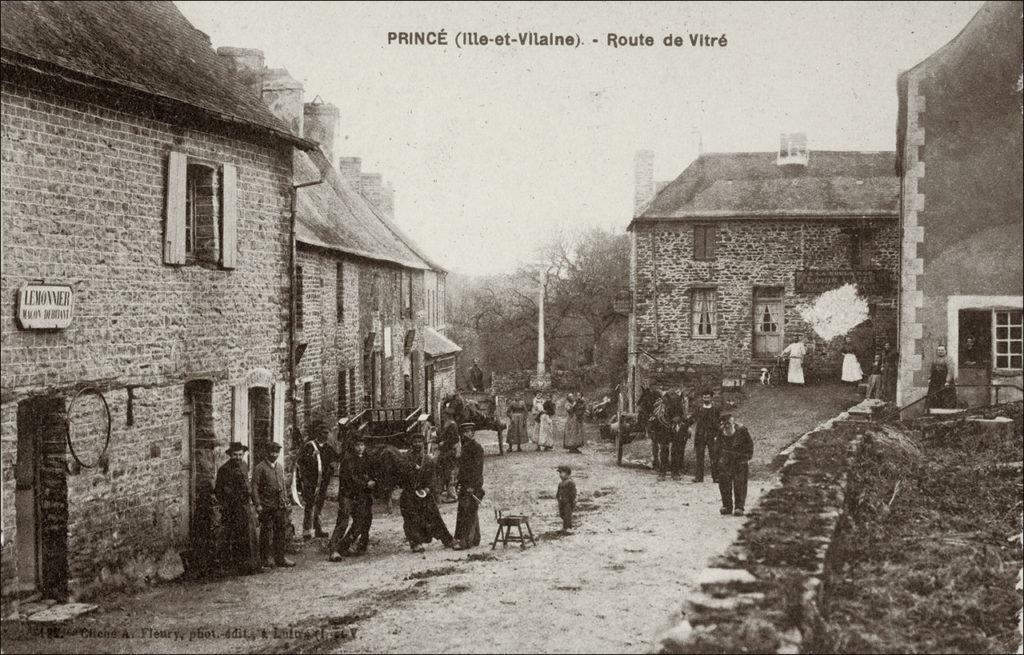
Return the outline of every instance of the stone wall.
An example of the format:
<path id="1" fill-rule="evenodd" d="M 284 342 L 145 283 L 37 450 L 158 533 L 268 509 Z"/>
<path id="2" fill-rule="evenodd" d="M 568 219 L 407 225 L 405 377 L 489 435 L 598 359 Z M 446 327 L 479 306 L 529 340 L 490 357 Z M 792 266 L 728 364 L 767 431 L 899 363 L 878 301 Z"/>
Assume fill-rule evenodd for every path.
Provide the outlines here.
<path id="1" fill-rule="evenodd" d="M 87 385 L 100 388 L 112 412 L 112 431 L 106 467 L 76 470 L 69 455 L 63 455 L 72 470 L 67 479 L 69 565 L 72 586 L 93 577 L 105 564 L 115 565 L 133 553 L 154 552 L 181 545 L 187 539 L 190 462 L 185 416 L 185 383 L 198 378 L 212 382 L 212 435 L 201 473 L 205 475 L 224 457 L 222 452 L 233 434 L 233 387 L 270 386 L 287 379 L 288 190 L 291 174 L 290 146 L 225 132 L 189 117 L 166 118 L 136 101 L 128 114 L 113 98 L 71 96 L 67 89 L 46 88 L 31 79 L 5 76 L 2 87 L 3 261 L 0 319 L 2 327 L 2 439 L 3 521 L 5 543 L 17 543 L 15 476 L 19 436 L 18 405 L 34 398 L 51 395 L 66 403 L 77 389 Z M 171 266 L 163 264 L 164 223 L 168 153 L 173 150 L 207 162 L 237 167 L 237 267 L 229 271 L 210 264 Z M 16 291 L 22 284 L 41 281 L 71 285 L 75 297 L 72 325 L 64 330 L 21 330 L 16 321 Z M 92 414 L 76 424 L 82 442 L 93 445 L 101 425 Z M 4 549 L 3 590 L 18 586 L 17 560 Z"/>
<path id="2" fill-rule="evenodd" d="M 799 315 L 799 307 L 813 302 L 818 294 L 796 292 L 795 272 L 803 269 L 826 271 L 851 268 L 849 224 L 827 219 L 791 221 L 758 219 L 717 221 L 716 258 L 711 261 L 694 261 L 693 224 L 635 224 L 635 274 L 634 305 L 635 345 L 647 351 L 666 364 L 684 363 L 721 364 L 749 362 L 752 358 L 753 300 L 754 287 L 778 287 L 783 289 L 785 342 L 803 334 L 812 352 L 806 363 L 812 376 L 840 378 L 842 339 L 827 342 L 818 337 Z M 892 338 L 895 333 L 895 316 L 884 308 L 895 303 L 895 291 L 869 294 L 866 299 L 881 310 L 870 323 L 861 325 L 854 334 L 861 364 L 870 356 L 876 339 Z M 887 271 L 895 282 L 898 266 L 900 238 L 896 219 L 873 222 L 873 239 L 869 252 L 870 266 Z M 714 287 L 716 300 L 717 332 L 713 338 L 692 337 L 691 296 L 694 287 Z"/>

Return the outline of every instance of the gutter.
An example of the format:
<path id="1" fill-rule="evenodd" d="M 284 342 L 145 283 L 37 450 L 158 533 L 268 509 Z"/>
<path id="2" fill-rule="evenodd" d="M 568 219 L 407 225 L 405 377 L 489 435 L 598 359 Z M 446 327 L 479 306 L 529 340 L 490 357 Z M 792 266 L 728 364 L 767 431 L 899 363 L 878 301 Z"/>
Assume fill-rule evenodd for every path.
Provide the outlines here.
<path id="1" fill-rule="evenodd" d="M 290 305 L 289 318 L 289 345 L 288 365 L 289 373 L 289 390 L 291 405 L 293 439 L 298 430 L 298 419 L 297 408 L 298 402 L 297 387 L 296 336 L 297 328 L 296 314 L 297 306 L 296 253 L 297 249 L 296 218 L 297 193 L 299 189 L 322 184 L 328 175 L 322 170 L 319 180 L 290 185 L 289 275 L 289 301 Z"/>

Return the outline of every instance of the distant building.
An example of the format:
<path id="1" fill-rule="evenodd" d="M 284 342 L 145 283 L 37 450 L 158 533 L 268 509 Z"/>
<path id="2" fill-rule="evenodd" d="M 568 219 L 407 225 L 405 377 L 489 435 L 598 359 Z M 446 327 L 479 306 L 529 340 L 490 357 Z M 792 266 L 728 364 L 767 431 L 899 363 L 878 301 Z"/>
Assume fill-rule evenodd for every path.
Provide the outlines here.
<path id="1" fill-rule="evenodd" d="M 852 281 L 871 306 L 870 319 L 851 333 L 862 362 L 895 333 L 895 277 L 899 254 L 898 213 L 898 180 L 893 172 L 893 152 L 808 151 L 803 135 L 784 135 L 779 152 L 705 153 L 647 201 L 638 196 L 638 209 L 629 227 L 632 243 L 631 266 L 632 308 L 629 333 L 630 394 L 654 377 L 668 383 L 692 364 L 733 367 L 752 372 L 771 364 L 792 337 L 805 336 L 814 352 L 807 362 L 813 375 L 839 380 L 841 364 L 840 343 L 824 343 L 805 322 L 797 310 L 823 292 Z M 637 187 L 654 193 L 651 156 L 637 156 Z"/>
<path id="2" fill-rule="evenodd" d="M 903 234 L 901 269 L 899 339 L 901 368 L 897 393 L 901 407 L 926 396 L 930 368 L 938 345 L 946 346 L 961 401 L 974 405 L 997 400 L 989 384 L 1022 385 L 1022 215 L 1022 44 L 1022 4 L 1009 2 L 987 2 L 953 40 L 898 78 L 897 172 L 902 178 L 901 218 Z M 1003 390 L 998 400 L 1020 398 L 1019 391 Z"/>
<path id="3" fill-rule="evenodd" d="M 130 562 L 140 565 L 187 550 L 196 509 L 210 506 L 213 476 L 231 439 L 251 446 L 283 440 L 291 422 L 286 412 L 288 370 L 289 200 L 293 148 L 311 150 L 317 145 L 296 137 L 261 103 L 171 2 L 133 3 L 2 3 L 2 293 L 2 521 L 4 537 L 0 574 L 4 596 L 37 591 L 59 598 Z"/>

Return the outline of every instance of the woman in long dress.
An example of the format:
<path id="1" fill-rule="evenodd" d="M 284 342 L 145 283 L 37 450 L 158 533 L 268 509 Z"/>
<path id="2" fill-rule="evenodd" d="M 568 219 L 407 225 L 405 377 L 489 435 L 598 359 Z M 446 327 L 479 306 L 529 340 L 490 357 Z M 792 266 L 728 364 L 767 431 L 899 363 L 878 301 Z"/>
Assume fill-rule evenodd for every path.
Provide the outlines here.
<path id="1" fill-rule="evenodd" d="M 850 383 L 859 383 L 863 377 L 863 372 L 856 355 L 853 349 L 851 339 L 846 336 L 842 352 L 843 356 L 842 371 L 841 378 L 843 382 Z"/>
<path id="2" fill-rule="evenodd" d="M 544 401 L 539 393 L 533 397 L 531 412 L 532 422 L 533 427 L 531 430 L 531 441 L 537 445 L 537 451 L 541 450 L 540 437 L 540 427 L 541 417 L 544 412 Z"/>
<path id="3" fill-rule="evenodd" d="M 936 356 L 931 365 L 928 389 L 928 397 L 925 402 L 926 409 L 937 408 L 953 408 L 956 404 L 956 396 L 953 384 L 953 375 L 947 357 L 946 347 L 939 345 L 936 350 Z"/>
<path id="4" fill-rule="evenodd" d="M 781 352 L 780 357 L 788 357 L 789 361 L 787 380 L 789 384 L 804 384 L 804 375 L 802 366 L 802 362 L 807 352 L 802 337 L 798 337 L 788 346 Z"/>
<path id="5" fill-rule="evenodd" d="M 583 434 L 583 424 L 584 402 L 582 398 L 578 398 L 573 394 L 568 394 L 566 404 L 567 419 L 563 436 L 563 447 L 571 453 L 579 453 L 579 447 L 583 445 L 584 441 Z"/>
<path id="6" fill-rule="evenodd" d="M 528 441 L 527 428 L 527 407 L 525 401 L 521 398 L 516 397 L 509 405 L 506 413 L 509 419 L 509 423 L 507 437 L 507 442 L 510 452 L 513 444 L 518 452 L 522 452 L 522 445 Z"/>
<path id="7" fill-rule="evenodd" d="M 543 402 L 543 410 L 539 417 L 538 434 L 538 449 L 551 450 L 553 446 L 554 426 L 553 419 L 555 412 L 555 406 L 553 400 L 547 400 Z"/>

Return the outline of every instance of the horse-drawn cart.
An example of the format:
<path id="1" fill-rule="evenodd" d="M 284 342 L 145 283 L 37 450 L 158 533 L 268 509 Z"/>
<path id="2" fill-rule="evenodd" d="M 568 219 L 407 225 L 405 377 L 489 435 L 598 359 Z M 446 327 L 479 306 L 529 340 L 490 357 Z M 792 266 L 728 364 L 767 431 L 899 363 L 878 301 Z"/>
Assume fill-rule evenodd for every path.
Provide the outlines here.
<path id="1" fill-rule="evenodd" d="M 368 447 L 379 447 L 390 446 L 403 450 L 407 450 L 417 443 L 426 448 L 429 433 L 427 419 L 421 408 L 401 407 L 403 408 L 374 408 L 366 409 L 352 416 L 342 419 L 339 424 L 343 430 L 348 429 L 361 433 Z"/>
<path id="2" fill-rule="evenodd" d="M 504 455 L 504 446 L 503 433 L 507 426 L 499 419 L 496 396 L 483 392 L 473 392 L 461 391 L 453 395 L 446 397 L 441 406 L 447 406 L 451 405 L 454 409 L 456 421 L 474 423 L 476 430 L 492 430 L 497 433 L 499 453 Z"/>

